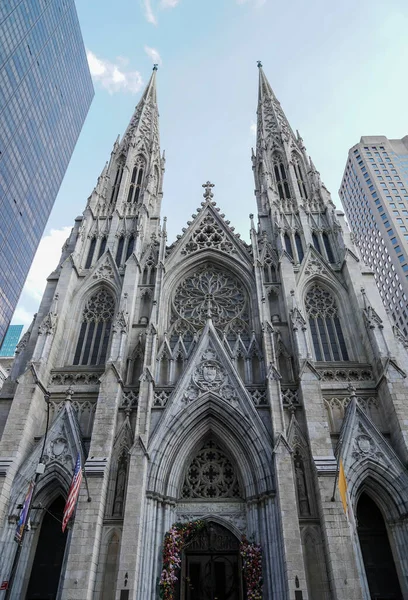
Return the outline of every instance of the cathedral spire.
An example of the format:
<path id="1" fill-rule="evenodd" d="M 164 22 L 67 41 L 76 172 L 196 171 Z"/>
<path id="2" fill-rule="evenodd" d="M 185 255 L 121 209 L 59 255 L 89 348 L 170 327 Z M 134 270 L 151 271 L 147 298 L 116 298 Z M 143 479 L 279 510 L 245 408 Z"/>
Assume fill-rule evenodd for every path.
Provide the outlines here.
<path id="1" fill-rule="evenodd" d="M 262 67 L 262 63 L 258 60 L 259 78 L 258 109 L 257 110 L 258 119 L 257 130 L 257 148 L 261 148 L 265 144 L 268 149 L 275 145 L 281 145 L 283 141 L 289 142 L 291 138 L 296 141 L 296 138 L 284 113 L 279 102 L 274 93 L 266 77 Z"/>
<path id="2" fill-rule="evenodd" d="M 157 65 L 154 65 L 152 74 L 143 94 L 136 107 L 132 117 L 119 146 L 122 152 L 127 152 L 130 145 L 137 143 L 138 134 L 141 133 L 146 138 L 153 142 L 159 143 L 158 125 L 158 113 L 157 98 L 156 81 Z"/>

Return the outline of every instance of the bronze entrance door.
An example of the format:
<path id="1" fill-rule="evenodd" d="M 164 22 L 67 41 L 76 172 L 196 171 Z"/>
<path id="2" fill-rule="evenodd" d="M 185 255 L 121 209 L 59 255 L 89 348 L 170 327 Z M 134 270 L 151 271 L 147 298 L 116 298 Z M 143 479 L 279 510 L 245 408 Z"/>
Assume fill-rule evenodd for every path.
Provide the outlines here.
<path id="1" fill-rule="evenodd" d="M 239 551 L 239 541 L 232 533 L 225 528 L 215 523 L 210 523 L 207 529 L 198 536 L 185 550 L 183 559 L 181 600 L 242 600 L 242 578 Z"/>

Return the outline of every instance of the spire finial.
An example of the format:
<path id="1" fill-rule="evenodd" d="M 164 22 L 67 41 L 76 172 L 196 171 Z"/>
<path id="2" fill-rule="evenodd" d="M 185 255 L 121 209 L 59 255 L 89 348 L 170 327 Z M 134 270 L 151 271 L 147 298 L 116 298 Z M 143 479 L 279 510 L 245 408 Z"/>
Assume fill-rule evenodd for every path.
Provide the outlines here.
<path id="1" fill-rule="evenodd" d="M 205 188 L 205 193 L 204 191 L 203 197 L 207 200 L 213 198 L 213 194 L 211 190 L 211 188 L 216 187 L 209 181 L 205 182 L 207 183 L 202 184 L 202 187 Z"/>
<path id="2" fill-rule="evenodd" d="M 158 69 L 158 65 L 156 62 L 153 66 L 153 71 L 157 71 Z"/>
<path id="3" fill-rule="evenodd" d="M 263 66 L 261 61 L 259 60 L 258 59 L 257 64 L 258 68 L 262 68 L 262 66 Z"/>

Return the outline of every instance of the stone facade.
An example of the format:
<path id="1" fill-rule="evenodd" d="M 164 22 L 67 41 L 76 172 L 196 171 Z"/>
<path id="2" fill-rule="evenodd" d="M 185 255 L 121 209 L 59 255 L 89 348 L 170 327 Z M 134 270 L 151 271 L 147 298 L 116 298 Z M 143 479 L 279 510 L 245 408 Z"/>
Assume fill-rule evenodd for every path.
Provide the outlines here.
<path id="1" fill-rule="evenodd" d="M 116 141 L 110 158 L 62 250 L 61 262 L 50 276 L 38 314 L 20 343 L 14 365 L 0 395 L 2 430 L 0 454 L 1 581 L 8 579 L 16 545 L 13 539 L 18 511 L 41 458 L 46 470 L 37 477 L 30 530 L 26 533 L 11 598 L 28 597 L 46 511 L 58 495 L 66 498 L 77 454 L 82 453 L 88 485 L 82 484 L 75 519 L 68 535 L 56 597 L 66 600 L 157 599 L 163 539 L 173 522 L 201 518 L 262 544 L 265 600 L 359 600 L 370 598 L 363 556 L 353 518 L 362 492 L 368 494 L 380 508 L 388 533 L 402 596 L 407 599 L 408 423 L 407 349 L 394 334 L 370 270 L 362 263 L 345 224 L 307 153 L 299 133 L 295 136 L 260 66 L 257 146 L 253 158 L 258 220 L 250 219 L 251 243 L 242 242 L 213 200 L 213 184 L 204 184 L 204 199 L 175 243 L 167 245 L 165 219 L 160 220 L 164 159 L 160 154 L 155 70 L 122 140 Z M 340 452 L 348 485 L 350 516 L 346 516 L 337 490 L 332 498 Z M 192 599 L 182 576 L 180 597 Z M 48 411 L 49 425 L 44 441 Z"/>

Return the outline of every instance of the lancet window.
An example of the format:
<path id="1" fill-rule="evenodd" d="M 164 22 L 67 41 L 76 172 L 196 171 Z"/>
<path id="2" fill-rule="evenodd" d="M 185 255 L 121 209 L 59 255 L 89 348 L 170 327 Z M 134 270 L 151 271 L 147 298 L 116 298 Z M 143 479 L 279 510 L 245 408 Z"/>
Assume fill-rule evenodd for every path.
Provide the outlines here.
<path id="1" fill-rule="evenodd" d="M 307 200 L 308 198 L 307 190 L 305 182 L 303 176 L 301 167 L 298 160 L 296 158 L 294 161 L 294 168 L 295 174 L 297 181 L 300 194 L 302 198 Z"/>
<path id="2" fill-rule="evenodd" d="M 128 241 L 125 260 L 126 262 L 133 252 L 134 248 L 135 240 L 135 238 L 133 234 L 129 237 Z"/>
<path id="3" fill-rule="evenodd" d="M 145 165 L 145 161 L 143 157 L 139 156 L 136 160 L 132 173 L 127 200 L 128 203 L 134 203 L 138 202 L 144 173 Z"/>
<path id="4" fill-rule="evenodd" d="M 349 360 L 344 337 L 338 313 L 338 308 L 334 298 L 329 291 L 321 287 L 315 283 L 309 290 L 306 295 L 305 302 L 312 338 L 316 361 L 345 361 Z"/>
<path id="5" fill-rule="evenodd" d="M 199 498 L 203 499 L 224 498 L 242 498 L 243 496 L 238 476 L 235 467 L 218 444 L 213 440 L 209 438 L 200 449 L 189 465 L 185 477 L 182 489 L 182 498 L 187 499 Z"/>
<path id="6" fill-rule="evenodd" d="M 332 249 L 330 241 L 328 234 L 325 231 L 322 235 L 323 240 L 327 256 L 328 259 L 330 263 L 334 263 L 335 261 L 334 255 Z"/>
<path id="7" fill-rule="evenodd" d="M 264 260 L 264 277 L 265 283 L 277 282 L 277 273 L 276 268 L 272 260 L 268 255 Z"/>
<path id="8" fill-rule="evenodd" d="M 301 237 L 297 231 L 294 236 L 295 238 L 296 249 L 297 251 L 299 263 L 301 263 L 302 262 L 304 257 L 304 252 Z"/>
<path id="9" fill-rule="evenodd" d="M 312 234 L 312 238 L 313 244 L 316 250 L 321 254 L 321 248 L 319 239 L 318 235 L 314 232 Z"/>
<path id="10" fill-rule="evenodd" d="M 108 290 L 101 288 L 87 300 L 83 313 L 82 322 L 75 352 L 73 363 L 75 365 L 99 365 L 105 362 L 106 358 L 115 306 L 115 302 L 113 296 Z"/>
<path id="11" fill-rule="evenodd" d="M 98 260 L 104 254 L 106 247 L 107 241 L 107 237 L 105 236 L 101 238 L 98 255 Z"/>
<path id="12" fill-rule="evenodd" d="M 284 235 L 284 243 L 286 251 L 293 260 L 293 250 L 291 241 L 289 236 L 286 232 Z"/>
<path id="13" fill-rule="evenodd" d="M 117 266 L 119 267 L 122 263 L 122 258 L 125 240 L 124 236 L 122 234 L 119 239 L 117 249 L 115 261 Z"/>
<path id="14" fill-rule="evenodd" d="M 277 156 L 274 165 L 274 172 L 277 185 L 278 189 L 279 196 L 281 200 L 290 199 L 290 193 L 286 170 L 284 165 L 282 161 L 281 162 Z"/>
<path id="15" fill-rule="evenodd" d="M 111 204 L 115 203 L 117 199 L 123 175 L 124 166 L 121 162 L 118 166 L 118 167 L 114 183 L 112 190 L 111 199 Z"/>
<path id="16" fill-rule="evenodd" d="M 87 269 L 91 267 L 95 250 L 97 240 L 94 236 L 91 240 L 89 247 L 88 253 L 85 265 L 86 270 Z"/>

